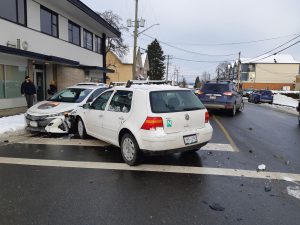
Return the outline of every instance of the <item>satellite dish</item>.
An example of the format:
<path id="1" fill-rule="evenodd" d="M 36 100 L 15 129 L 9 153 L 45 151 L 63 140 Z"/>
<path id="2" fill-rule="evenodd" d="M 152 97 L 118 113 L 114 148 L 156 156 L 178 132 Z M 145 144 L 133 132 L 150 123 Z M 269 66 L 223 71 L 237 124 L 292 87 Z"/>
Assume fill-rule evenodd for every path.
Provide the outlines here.
<path id="1" fill-rule="evenodd" d="M 28 50 L 28 42 L 27 41 L 23 41 L 22 44 L 23 51 L 24 49 L 25 51 Z"/>

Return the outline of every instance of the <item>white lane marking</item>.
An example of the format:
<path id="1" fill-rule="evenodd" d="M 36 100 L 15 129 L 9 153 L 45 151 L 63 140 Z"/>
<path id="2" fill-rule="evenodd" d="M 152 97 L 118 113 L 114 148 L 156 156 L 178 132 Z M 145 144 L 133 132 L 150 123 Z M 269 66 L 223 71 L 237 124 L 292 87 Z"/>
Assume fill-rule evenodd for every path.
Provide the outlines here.
<path id="1" fill-rule="evenodd" d="M 228 144 L 212 143 L 208 143 L 208 144 L 201 148 L 200 150 L 211 151 L 223 151 L 236 152 L 232 146 L 233 145 Z"/>
<path id="2" fill-rule="evenodd" d="M 54 160 L 30 159 L 22 158 L 0 157 L 0 164 L 26 165 L 35 166 L 59 167 L 64 168 L 73 168 L 96 169 L 107 170 L 138 171 L 157 172 L 172 173 L 187 174 L 208 175 L 231 176 L 235 177 L 258 178 L 263 179 L 284 180 L 287 176 L 295 181 L 300 181 L 300 174 L 295 174 L 275 172 L 260 172 L 248 170 L 243 170 L 220 168 L 198 167 L 175 166 L 165 165 L 141 165 L 133 167 L 123 163 L 117 163 L 95 162 L 72 161 Z"/>
<path id="3" fill-rule="evenodd" d="M 99 140 L 95 139 L 86 140 L 78 139 L 73 139 L 55 138 L 38 138 L 34 137 L 36 138 L 30 138 L 25 140 L 17 141 L 17 143 L 26 144 L 36 144 L 55 145 L 67 145 L 86 146 L 107 146 L 108 144 Z"/>
<path id="4" fill-rule="evenodd" d="M 86 140 L 78 139 L 65 139 L 61 138 L 57 139 L 53 138 L 38 138 L 34 137 L 36 138 L 29 138 L 25 140 L 24 139 L 19 141 L 17 141 L 17 143 L 26 144 L 37 144 L 58 145 L 68 145 L 87 146 L 107 146 L 108 144 L 102 141 L 95 139 Z M 208 144 L 201 148 L 200 150 L 209 151 L 224 151 L 235 152 L 234 148 L 230 144 L 212 143 L 208 143 Z"/>
<path id="5" fill-rule="evenodd" d="M 287 191 L 289 195 L 298 199 L 300 199 L 300 187 L 298 186 L 288 186 L 287 189 Z"/>

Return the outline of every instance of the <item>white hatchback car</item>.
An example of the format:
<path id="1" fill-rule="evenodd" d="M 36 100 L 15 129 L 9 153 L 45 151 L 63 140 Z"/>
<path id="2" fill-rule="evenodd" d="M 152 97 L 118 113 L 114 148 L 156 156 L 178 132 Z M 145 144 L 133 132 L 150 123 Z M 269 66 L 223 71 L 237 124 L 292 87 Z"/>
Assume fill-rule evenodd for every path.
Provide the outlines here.
<path id="1" fill-rule="evenodd" d="M 74 86 L 69 87 L 56 94 L 47 100 L 40 102 L 29 108 L 25 114 L 25 117 L 27 125 L 27 130 L 37 132 L 62 133 L 69 133 L 69 126 L 66 122 L 65 118 L 65 114 L 69 113 L 75 109 L 79 106 L 92 101 L 102 92 L 108 88 L 105 84 L 89 83 L 80 83 Z"/>
<path id="2" fill-rule="evenodd" d="M 138 164 L 142 152 L 168 152 L 197 151 L 211 140 L 213 130 L 209 122 L 209 114 L 201 102 L 191 90 L 167 85 L 143 85 L 129 85 L 126 87 L 116 86 L 104 92 L 90 104 L 88 103 L 74 111 L 72 116 L 77 128 L 77 132 L 81 138 L 85 138 L 87 134 L 121 148 L 121 152 L 124 160 L 127 164 L 132 165 Z"/>

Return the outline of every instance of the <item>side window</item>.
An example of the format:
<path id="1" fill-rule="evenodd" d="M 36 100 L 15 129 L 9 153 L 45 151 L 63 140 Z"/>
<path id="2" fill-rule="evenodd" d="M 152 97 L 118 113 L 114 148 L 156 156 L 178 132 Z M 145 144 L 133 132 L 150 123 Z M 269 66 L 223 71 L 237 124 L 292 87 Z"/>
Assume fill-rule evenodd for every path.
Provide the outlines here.
<path id="1" fill-rule="evenodd" d="M 87 101 L 87 102 L 91 102 L 97 97 L 104 91 L 107 89 L 101 88 L 98 89 L 96 89 L 91 95 Z"/>
<path id="2" fill-rule="evenodd" d="M 131 107 L 133 93 L 130 91 L 117 91 L 113 97 L 108 108 L 108 111 L 119 112 L 127 113 L 130 111 Z"/>
<path id="3" fill-rule="evenodd" d="M 107 92 L 106 92 L 101 95 L 92 103 L 91 108 L 91 109 L 100 110 L 104 111 L 108 101 L 113 92 L 114 91 L 109 91 Z"/>

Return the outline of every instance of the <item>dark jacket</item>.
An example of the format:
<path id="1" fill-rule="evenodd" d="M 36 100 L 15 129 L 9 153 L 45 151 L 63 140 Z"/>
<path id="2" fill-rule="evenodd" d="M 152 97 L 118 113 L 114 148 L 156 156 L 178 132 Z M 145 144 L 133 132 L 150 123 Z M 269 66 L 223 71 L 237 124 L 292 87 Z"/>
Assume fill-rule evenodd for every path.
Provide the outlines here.
<path id="1" fill-rule="evenodd" d="M 28 82 L 24 81 L 21 86 L 21 94 L 30 95 L 36 94 L 36 88 L 33 82 L 29 81 L 31 82 Z"/>
<path id="2" fill-rule="evenodd" d="M 49 95 L 53 95 L 57 92 L 57 88 L 56 85 L 52 84 L 50 84 L 50 87 L 47 91 Z"/>

